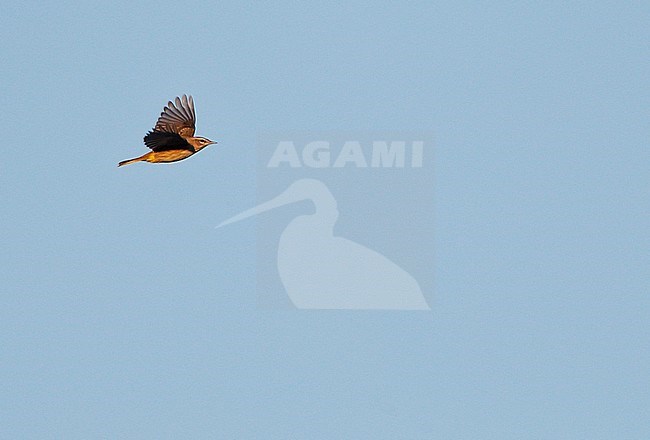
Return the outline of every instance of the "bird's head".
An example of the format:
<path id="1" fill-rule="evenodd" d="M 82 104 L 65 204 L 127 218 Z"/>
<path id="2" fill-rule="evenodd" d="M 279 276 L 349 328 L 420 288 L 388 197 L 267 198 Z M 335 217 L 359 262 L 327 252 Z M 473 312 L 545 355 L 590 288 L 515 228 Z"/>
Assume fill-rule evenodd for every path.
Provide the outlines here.
<path id="1" fill-rule="evenodd" d="M 192 140 L 193 145 L 197 150 L 205 147 L 212 144 L 216 144 L 218 142 L 202 137 L 193 137 Z"/>

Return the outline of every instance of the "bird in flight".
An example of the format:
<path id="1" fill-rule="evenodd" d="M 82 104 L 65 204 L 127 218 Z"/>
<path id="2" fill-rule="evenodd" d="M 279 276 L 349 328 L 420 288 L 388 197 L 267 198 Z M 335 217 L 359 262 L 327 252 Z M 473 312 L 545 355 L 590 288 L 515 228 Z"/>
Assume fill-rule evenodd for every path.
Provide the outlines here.
<path id="1" fill-rule="evenodd" d="M 194 136 L 196 119 L 194 104 L 192 96 L 183 95 L 182 99 L 176 96 L 175 102 L 169 101 L 157 121 L 154 129 L 148 132 L 144 138 L 145 145 L 153 151 L 136 158 L 119 162 L 118 167 L 132 163 L 142 161 L 153 163 L 164 163 L 180 161 L 189 157 L 209 145 L 218 143 L 205 138 Z"/>

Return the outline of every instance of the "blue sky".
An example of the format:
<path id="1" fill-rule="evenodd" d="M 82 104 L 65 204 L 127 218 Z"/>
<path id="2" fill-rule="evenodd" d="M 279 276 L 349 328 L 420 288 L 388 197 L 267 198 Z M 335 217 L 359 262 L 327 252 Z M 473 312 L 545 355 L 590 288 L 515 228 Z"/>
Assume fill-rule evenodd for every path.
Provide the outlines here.
<path id="1" fill-rule="evenodd" d="M 0 438 L 289 438 L 640 439 L 650 437 L 648 289 L 650 180 L 648 79 L 650 75 L 650 7 L 642 2 L 446 3 L 415 2 L 390 6 L 359 2 L 336 4 L 217 4 L 199 1 L 187 4 L 151 2 L 5 2 L 0 9 L 0 91 L 4 152 L 0 166 Z M 265 130 L 423 130 L 435 134 L 435 258 L 430 265 L 435 282 L 431 313 L 260 310 L 255 304 L 255 220 L 221 232 L 213 226 L 256 203 L 256 135 Z M 146 152 L 141 140 L 168 99 L 185 92 L 195 95 L 199 133 L 220 143 L 184 162 L 168 166 L 137 164 L 117 170 L 117 162 Z"/>

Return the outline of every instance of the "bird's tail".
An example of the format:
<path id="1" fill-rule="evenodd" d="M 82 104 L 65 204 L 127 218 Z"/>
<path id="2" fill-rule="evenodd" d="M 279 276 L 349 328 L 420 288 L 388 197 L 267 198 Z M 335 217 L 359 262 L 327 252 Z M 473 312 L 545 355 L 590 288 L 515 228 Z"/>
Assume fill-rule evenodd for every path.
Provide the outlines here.
<path id="1" fill-rule="evenodd" d="M 145 161 L 147 159 L 147 155 L 150 153 L 148 153 L 144 155 L 139 157 L 123 161 L 119 162 L 118 167 L 141 161 Z"/>

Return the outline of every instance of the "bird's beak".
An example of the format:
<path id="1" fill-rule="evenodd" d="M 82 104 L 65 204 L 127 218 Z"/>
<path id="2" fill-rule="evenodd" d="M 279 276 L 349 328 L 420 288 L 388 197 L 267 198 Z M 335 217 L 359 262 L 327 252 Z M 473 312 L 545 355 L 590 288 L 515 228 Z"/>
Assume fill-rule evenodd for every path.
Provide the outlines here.
<path id="1" fill-rule="evenodd" d="M 215 141 L 211 141 L 208 145 L 216 144 L 219 142 Z"/>
<path id="2" fill-rule="evenodd" d="M 303 197 L 296 197 L 287 191 L 286 191 L 274 198 L 255 207 L 242 212 L 239 214 L 224 221 L 217 226 L 217 228 L 233 223 L 278 207 L 304 199 Z"/>

